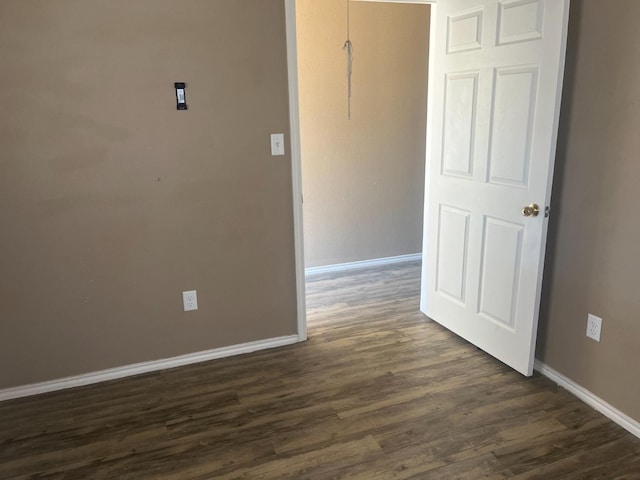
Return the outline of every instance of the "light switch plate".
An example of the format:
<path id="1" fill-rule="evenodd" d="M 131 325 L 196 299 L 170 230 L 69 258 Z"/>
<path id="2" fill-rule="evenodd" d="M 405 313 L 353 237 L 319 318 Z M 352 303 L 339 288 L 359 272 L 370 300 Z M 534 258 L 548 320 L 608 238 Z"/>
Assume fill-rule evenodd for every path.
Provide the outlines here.
<path id="1" fill-rule="evenodd" d="M 278 134 L 271 134 L 271 152 L 272 156 L 278 156 L 285 155 L 284 134 L 280 133 Z"/>

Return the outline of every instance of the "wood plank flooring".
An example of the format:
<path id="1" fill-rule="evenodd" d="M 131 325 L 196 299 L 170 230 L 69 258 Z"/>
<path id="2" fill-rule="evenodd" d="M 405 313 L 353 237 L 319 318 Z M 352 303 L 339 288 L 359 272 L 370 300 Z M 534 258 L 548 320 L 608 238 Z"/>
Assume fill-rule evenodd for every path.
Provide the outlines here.
<path id="1" fill-rule="evenodd" d="M 310 277 L 308 281 L 309 342 L 91 386 L 0 403 L 0 479 L 153 479 L 170 480 L 221 479 L 348 480 L 393 479 L 640 479 L 640 441 L 540 375 L 527 380 L 418 313 L 419 263 Z"/>

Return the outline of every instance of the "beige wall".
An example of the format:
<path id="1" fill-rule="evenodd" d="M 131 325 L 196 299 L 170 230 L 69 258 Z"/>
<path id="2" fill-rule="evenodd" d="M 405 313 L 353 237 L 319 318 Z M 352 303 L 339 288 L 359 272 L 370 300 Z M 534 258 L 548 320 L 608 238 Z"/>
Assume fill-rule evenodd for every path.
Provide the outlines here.
<path id="1" fill-rule="evenodd" d="M 91 0 L 1 0 L 0 5 L 0 222 L 0 388 L 8 387 L 287 334 L 296 333 L 295 288 L 290 157 L 270 157 L 269 133 L 289 131 L 284 8 L 283 0 Z M 187 81 L 188 112 L 175 111 L 174 81 Z M 182 313 L 182 290 L 198 289 L 200 311 Z"/>
<path id="2" fill-rule="evenodd" d="M 295 293 L 289 157 L 269 157 L 268 133 L 288 131 L 284 12 L 282 0 L 183 1 L 180 6 L 167 0 L 93 0 L 3 0 L 0 4 L 0 221 L 0 388 L 14 386 L 295 332 Z M 640 35 L 633 21 L 640 16 L 640 2 L 626 0 L 615 10 L 600 2 L 572 1 L 570 39 L 538 351 L 538 358 L 640 421 L 639 323 L 640 297 L 637 292 L 640 231 L 633 208 L 640 198 L 639 128 Z M 298 13 L 330 17 L 322 29 L 300 31 L 302 47 L 313 36 L 333 45 L 337 53 L 317 53 L 301 62 L 301 72 L 332 67 L 339 75 L 310 85 L 325 92 L 326 107 L 312 121 L 340 126 L 326 133 L 322 160 L 312 167 L 305 163 L 305 175 L 315 174 L 342 205 L 319 217 L 319 223 L 358 227 L 340 242 L 361 255 L 350 258 L 330 251 L 316 261 L 331 263 L 418 251 L 420 210 L 405 216 L 415 222 L 415 245 L 403 240 L 406 230 L 390 228 L 383 244 L 407 246 L 392 252 L 367 248 L 375 228 L 359 224 L 365 213 L 379 220 L 391 204 L 391 194 L 371 172 L 380 159 L 392 160 L 391 183 L 409 175 L 421 180 L 405 191 L 407 197 L 421 198 L 422 168 L 401 163 L 398 144 L 369 137 L 371 145 L 356 147 L 355 124 L 377 124 L 377 113 L 393 104 L 392 89 L 369 90 L 374 74 L 365 82 L 363 64 L 369 48 L 388 59 L 373 72 L 378 76 L 399 70 L 398 63 L 414 52 L 377 39 L 397 23 L 382 20 L 384 5 L 373 5 L 378 34 L 359 38 L 358 26 L 367 5 L 352 3 L 355 56 L 353 121 L 345 121 L 342 11 L 301 0 Z M 399 110 L 414 117 L 391 123 L 409 139 L 423 133 L 422 95 Z M 349 173 L 373 202 L 351 216 L 342 210 L 357 196 L 352 185 L 332 181 L 334 171 Z M 598 345 L 583 336 L 588 311 L 604 317 L 602 340 Z M 312 208 L 323 196 L 305 184 L 307 239 L 313 237 Z M 187 81 L 188 112 L 175 112 L 172 82 Z M 180 291 L 198 288 L 200 311 L 182 313 Z M 424 85 L 426 68 L 414 66 L 404 90 Z M 334 152 L 354 152 L 351 163 L 332 163 Z M 305 152 L 314 146 L 302 125 Z M 312 105 L 303 95 L 303 119 Z M 403 20 L 407 36 L 413 13 Z"/>
<path id="3" fill-rule="evenodd" d="M 640 222 L 635 209 L 640 202 L 640 88 L 640 32 L 636 23 L 640 15 L 640 3 L 636 0 L 617 0 L 615 9 L 606 2 L 572 0 L 571 6 L 568 54 L 555 182 L 537 356 L 551 366 L 640 422 L 640 253 Z M 585 337 L 587 312 L 603 317 L 602 342 L 596 343 Z"/>
<path id="4" fill-rule="evenodd" d="M 297 6 L 305 248 L 305 265 L 310 267 L 421 252 L 425 143 L 426 101 L 429 6 L 357 2 L 351 2 L 351 39 L 354 46 L 352 120 L 347 119 L 346 56 L 342 49 L 346 36 L 346 6 L 344 0 L 297 0 Z"/>

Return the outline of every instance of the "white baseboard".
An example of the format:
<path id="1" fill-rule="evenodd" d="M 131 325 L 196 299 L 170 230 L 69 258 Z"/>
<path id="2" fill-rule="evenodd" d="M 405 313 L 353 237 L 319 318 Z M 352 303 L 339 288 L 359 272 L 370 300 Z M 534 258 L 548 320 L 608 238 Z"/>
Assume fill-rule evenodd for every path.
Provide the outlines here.
<path id="1" fill-rule="evenodd" d="M 324 273 L 330 273 L 362 268 L 373 267 L 384 265 L 407 262 L 422 260 L 422 253 L 416 253 L 397 256 L 380 258 L 353 262 L 314 267 L 305 268 L 305 275 L 308 275 Z"/>
<path id="2" fill-rule="evenodd" d="M 613 421 L 640 439 L 640 423 L 609 404 L 586 389 L 542 362 L 535 360 L 534 369 L 571 393 L 587 404 Z"/>
<path id="3" fill-rule="evenodd" d="M 300 341 L 298 335 L 290 335 L 240 344 L 163 359 L 133 364 L 44 382 L 0 390 L 0 401 L 18 398 L 86 385 L 127 377 L 140 374 L 177 367 L 267 349 L 293 344 Z"/>

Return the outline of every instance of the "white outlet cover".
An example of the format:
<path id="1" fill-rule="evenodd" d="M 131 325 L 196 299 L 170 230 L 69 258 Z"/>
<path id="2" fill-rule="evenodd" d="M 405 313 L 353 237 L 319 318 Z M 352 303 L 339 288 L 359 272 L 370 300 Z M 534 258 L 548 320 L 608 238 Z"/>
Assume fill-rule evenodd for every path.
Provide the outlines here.
<path id="1" fill-rule="evenodd" d="M 183 298 L 183 307 L 185 312 L 189 311 L 193 311 L 198 309 L 197 298 L 197 293 L 195 289 L 191 291 L 186 291 L 182 292 Z"/>
<path id="2" fill-rule="evenodd" d="M 596 316 L 588 313 L 586 336 L 598 342 L 600 342 L 602 323 L 602 318 Z"/>

